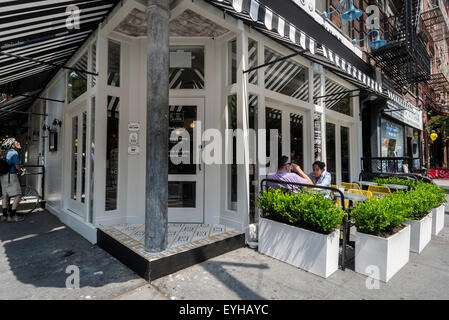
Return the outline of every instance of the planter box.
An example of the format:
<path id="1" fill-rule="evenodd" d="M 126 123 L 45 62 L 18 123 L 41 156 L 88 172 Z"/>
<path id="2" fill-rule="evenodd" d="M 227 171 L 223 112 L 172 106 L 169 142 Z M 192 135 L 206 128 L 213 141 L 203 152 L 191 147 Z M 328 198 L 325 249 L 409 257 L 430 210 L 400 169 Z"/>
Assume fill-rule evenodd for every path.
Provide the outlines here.
<path id="1" fill-rule="evenodd" d="M 420 220 L 408 220 L 403 223 L 411 225 L 410 247 L 410 251 L 415 252 L 419 254 L 431 240 L 432 228 L 432 211 L 429 214 Z"/>
<path id="2" fill-rule="evenodd" d="M 410 235 L 411 226 L 408 225 L 397 233 L 387 238 L 380 237 L 363 233 L 356 231 L 355 236 L 355 271 L 359 273 L 363 274 L 384 282 L 388 281 L 409 261 Z M 373 272 L 376 268 L 379 272 Z"/>
<path id="3" fill-rule="evenodd" d="M 444 204 L 440 206 L 433 209 L 432 210 L 432 235 L 436 235 L 443 229 L 445 220 L 445 208 Z"/>
<path id="4" fill-rule="evenodd" d="M 339 247 L 339 236 L 340 230 L 338 229 L 328 235 L 321 234 L 260 217 L 259 222 L 258 252 L 267 255 L 322 277 L 327 278 L 338 269 Z"/>

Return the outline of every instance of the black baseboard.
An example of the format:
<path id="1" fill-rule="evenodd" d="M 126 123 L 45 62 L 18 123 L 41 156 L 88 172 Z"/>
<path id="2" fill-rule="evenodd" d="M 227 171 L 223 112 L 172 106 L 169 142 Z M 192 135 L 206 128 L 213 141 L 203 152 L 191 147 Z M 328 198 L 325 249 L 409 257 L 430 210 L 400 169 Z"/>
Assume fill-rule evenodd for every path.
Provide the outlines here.
<path id="1" fill-rule="evenodd" d="M 120 261 L 147 281 L 152 281 L 204 261 L 245 246 L 245 235 L 241 234 L 183 252 L 174 254 L 154 261 L 149 261 L 140 255 L 124 245 L 98 228 L 97 233 L 97 245 Z"/>

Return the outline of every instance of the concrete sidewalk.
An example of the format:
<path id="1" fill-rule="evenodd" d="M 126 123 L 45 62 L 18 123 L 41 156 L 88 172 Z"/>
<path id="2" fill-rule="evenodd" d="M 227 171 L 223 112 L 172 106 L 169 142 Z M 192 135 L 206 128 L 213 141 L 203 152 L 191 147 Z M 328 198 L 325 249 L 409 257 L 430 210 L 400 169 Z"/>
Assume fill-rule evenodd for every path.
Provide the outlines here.
<path id="1" fill-rule="evenodd" d="M 28 216 L 24 222 L 16 223 L 0 223 L 0 299 L 109 299 L 115 297 L 146 284 L 144 280 L 100 248 L 90 243 L 75 232 L 61 223 L 57 218 L 45 211 L 41 211 Z M 66 268 L 71 265 L 79 267 L 80 275 L 80 289 L 66 289 L 66 281 L 70 274 L 66 273 Z"/>
<path id="2" fill-rule="evenodd" d="M 222 299 L 226 300 L 243 299 L 281 299 L 285 300 L 322 299 L 398 299 L 449 299 L 449 218 L 448 205 L 446 205 L 445 227 L 438 236 L 433 236 L 431 241 L 421 254 L 410 253 L 410 262 L 398 272 L 388 283 L 380 283 L 379 289 L 368 289 L 367 283 L 371 283 L 367 277 L 354 272 L 354 260 L 349 261 L 349 267 L 344 271 L 338 270 L 327 279 L 322 278 L 266 256 L 260 254 L 255 250 L 248 248 L 239 249 L 157 280 L 150 284 L 172 299 Z"/>

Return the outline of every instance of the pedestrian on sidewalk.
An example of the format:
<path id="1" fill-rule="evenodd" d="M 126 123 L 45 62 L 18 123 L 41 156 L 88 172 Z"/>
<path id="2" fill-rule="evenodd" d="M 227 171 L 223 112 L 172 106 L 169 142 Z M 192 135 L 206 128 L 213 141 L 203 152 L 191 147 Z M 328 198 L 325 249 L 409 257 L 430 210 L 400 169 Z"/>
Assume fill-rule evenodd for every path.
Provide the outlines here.
<path id="1" fill-rule="evenodd" d="M 2 144 L 2 148 L 6 155 L 6 161 L 9 168 L 8 172 L 0 176 L 0 181 L 3 194 L 2 201 L 2 213 L 3 211 L 2 221 L 6 220 L 8 222 L 19 222 L 25 219 L 15 214 L 22 197 L 22 193 L 19 180 L 17 174 L 23 172 L 18 152 L 21 148 L 20 142 L 14 139 L 16 138 L 9 138 Z M 14 201 L 10 211 L 8 213 L 8 208 L 10 197 L 14 197 Z"/>

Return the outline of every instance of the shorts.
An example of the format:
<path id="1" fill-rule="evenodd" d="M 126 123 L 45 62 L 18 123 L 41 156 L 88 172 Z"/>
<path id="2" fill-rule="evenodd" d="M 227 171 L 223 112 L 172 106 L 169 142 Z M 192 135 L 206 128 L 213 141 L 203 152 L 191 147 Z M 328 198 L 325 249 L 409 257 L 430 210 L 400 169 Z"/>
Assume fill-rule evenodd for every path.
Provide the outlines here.
<path id="1" fill-rule="evenodd" d="M 11 197 L 22 194 L 20 183 L 17 174 L 13 173 L 9 174 L 11 175 L 7 174 L 0 176 L 0 179 L 2 191 L 3 195 L 7 195 Z M 8 176 L 10 176 L 9 183 L 8 182 Z"/>

